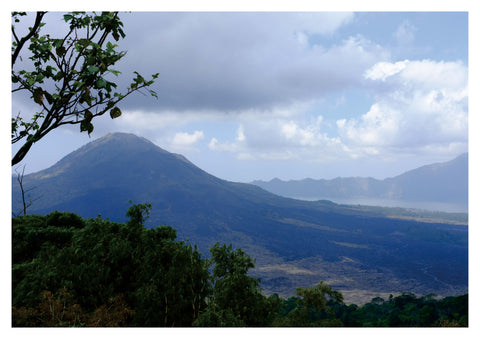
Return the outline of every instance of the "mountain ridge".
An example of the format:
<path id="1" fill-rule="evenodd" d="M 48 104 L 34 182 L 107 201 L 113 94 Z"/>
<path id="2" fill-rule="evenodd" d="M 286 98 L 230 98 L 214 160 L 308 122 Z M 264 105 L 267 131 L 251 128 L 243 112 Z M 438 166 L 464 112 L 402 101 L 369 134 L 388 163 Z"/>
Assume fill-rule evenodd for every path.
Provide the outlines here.
<path id="1" fill-rule="evenodd" d="M 454 225 L 437 222 L 425 223 L 414 220 L 392 219 L 380 213 L 340 205 L 327 201 L 308 202 L 277 196 L 254 185 L 225 181 L 203 171 L 182 156 L 167 152 L 147 140 L 131 134 L 116 133 L 93 141 L 68 155 L 48 169 L 24 176 L 25 189 L 34 188 L 31 193 L 42 197 L 29 207 L 29 213 L 46 214 L 55 210 L 73 212 L 87 218 L 95 218 L 98 214 L 113 221 L 126 221 L 125 212 L 131 203 L 152 203 L 152 210 L 146 226 L 153 227 L 163 224 L 173 226 L 182 240 L 193 242 L 205 255 L 215 242 L 227 243 L 241 248 L 258 261 L 253 274 L 262 279 L 262 286 L 266 294 L 294 295 L 296 287 L 313 285 L 322 280 L 344 293 L 346 299 L 357 304 L 368 301 L 373 297 L 408 291 L 419 294 L 435 293 L 444 296 L 465 293 L 468 289 L 468 228 L 463 225 Z M 12 177 L 12 208 L 19 208 L 19 189 Z"/>
<path id="2" fill-rule="evenodd" d="M 290 180 L 286 181 L 276 178 L 269 181 L 253 181 L 252 183 L 273 193 L 287 197 L 314 200 L 318 198 L 335 200 L 350 199 L 378 199 L 384 199 L 386 204 L 389 200 L 398 202 L 411 203 L 412 207 L 416 203 L 428 202 L 432 205 L 435 203 L 456 204 L 466 212 L 468 208 L 468 153 L 463 153 L 452 160 L 423 166 L 410 170 L 399 175 L 381 180 L 370 177 L 339 177 L 332 179 L 316 179 L 308 178 L 300 180 Z"/>

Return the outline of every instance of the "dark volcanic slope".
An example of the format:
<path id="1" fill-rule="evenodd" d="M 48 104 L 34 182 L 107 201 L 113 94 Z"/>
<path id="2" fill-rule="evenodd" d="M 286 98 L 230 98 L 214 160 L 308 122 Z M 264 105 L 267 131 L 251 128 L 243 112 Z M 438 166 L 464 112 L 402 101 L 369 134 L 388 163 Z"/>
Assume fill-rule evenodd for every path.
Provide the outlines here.
<path id="1" fill-rule="evenodd" d="M 349 302 L 364 302 L 375 296 L 404 291 L 410 291 L 418 294 L 435 293 L 442 295 L 452 295 L 467 292 L 468 269 L 467 227 L 392 219 L 327 202 L 308 202 L 279 197 L 253 185 L 228 182 L 206 173 L 181 156 L 166 152 L 145 139 L 129 134 L 111 134 L 92 142 L 67 156 L 49 169 L 24 177 L 25 188 L 33 188 L 31 197 L 42 197 L 31 206 L 30 213 L 46 213 L 55 210 L 76 212 L 84 217 L 102 216 L 117 221 L 124 221 L 129 199 L 136 203 L 150 202 L 154 206 L 147 226 L 167 224 L 177 228 L 179 237 L 198 245 L 204 254 L 208 254 L 208 247 L 217 241 L 243 248 L 258 261 L 255 274 L 261 278 L 266 293 L 275 292 L 286 295 L 295 293 L 295 287 L 316 284 L 320 279 L 341 290 Z M 19 209 L 19 194 L 17 184 L 12 180 L 14 210 Z"/>
<path id="2" fill-rule="evenodd" d="M 210 220 L 217 220 L 218 215 L 231 213 L 233 209 L 248 209 L 260 202 L 270 202 L 277 206 L 287 205 L 292 200 L 279 197 L 252 185 L 228 182 L 217 178 L 201 170 L 181 155 L 166 152 L 149 141 L 131 134 L 118 133 L 109 135 L 90 143 L 65 157 L 49 169 L 25 176 L 24 180 L 26 187 L 35 187 L 32 193 L 33 198 L 41 196 L 30 209 L 30 213 L 47 213 L 53 210 L 64 210 L 73 211 L 85 217 L 95 217 L 99 214 L 116 221 L 123 221 L 129 200 L 136 202 L 151 202 L 154 207 L 151 223 L 178 221 L 184 219 L 188 220 L 201 215 L 209 215 Z M 13 181 L 14 205 L 19 202 L 18 188 Z"/>

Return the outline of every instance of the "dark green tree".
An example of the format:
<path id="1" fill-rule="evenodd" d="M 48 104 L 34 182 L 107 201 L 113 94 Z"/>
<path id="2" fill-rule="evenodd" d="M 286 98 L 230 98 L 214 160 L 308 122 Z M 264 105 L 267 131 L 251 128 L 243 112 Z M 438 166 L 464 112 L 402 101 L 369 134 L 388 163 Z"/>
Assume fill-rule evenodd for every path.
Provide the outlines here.
<path id="1" fill-rule="evenodd" d="M 285 317 L 280 318 L 275 321 L 275 326 L 292 326 L 296 327 L 317 326 L 342 326 L 343 324 L 340 320 L 335 317 L 335 314 L 328 304 L 328 301 L 333 301 L 337 303 L 343 303 L 343 297 L 341 293 L 335 290 L 330 286 L 322 281 L 314 287 L 301 287 L 297 288 L 297 298 L 290 298 L 287 302 L 289 310 Z"/>
<path id="2" fill-rule="evenodd" d="M 455 297 L 447 297 L 442 300 L 438 302 L 438 310 L 440 318 L 437 325 L 442 326 L 468 326 L 468 324 L 469 294 L 459 296 Z"/>
<path id="3" fill-rule="evenodd" d="M 142 237 L 142 248 L 138 251 L 142 262 L 139 267 L 136 279 L 141 282 L 141 286 L 135 291 L 135 322 L 142 326 L 191 326 L 205 306 L 205 299 L 209 292 L 209 284 L 208 261 L 202 258 L 196 247 L 175 240 L 176 236 L 175 230 L 169 227 L 162 226 L 157 228 L 147 230 Z"/>
<path id="4" fill-rule="evenodd" d="M 200 315 L 200 317 L 195 324 L 197 326 L 266 326 L 265 322 L 268 317 L 268 305 L 266 297 L 262 295 L 260 288 L 260 279 L 250 277 L 248 274 L 249 269 L 254 268 L 254 261 L 241 249 L 232 250 L 232 245 L 221 245 L 217 242 L 210 250 L 213 267 L 212 271 L 213 289 L 213 293 L 209 300 L 208 309 Z"/>
<path id="5" fill-rule="evenodd" d="M 348 322 L 344 325 L 349 326 L 378 327 L 438 327 L 447 326 L 451 327 L 462 326 L 468 326 L 468 295 L 454 297 L 450 297 L 440 300 L 435 300 L 433 293 L 422 297 L 417 297 L 411 293 L 404 292 L 394 298 L 392 294 L 388 300 L 383 300 L 381 297 L 373 298 L 371 302 L 359 307 L 348 313 Z M 450 307 L 455 304 L 455 308 Z"/>
<path id="6" fill-rule="evenodd" d="M 12 131 L 11 140 L 12 144 L 22 142 L 21 146 L 12 159 L 12 166 L 22 161 L 33 145 L 54 129 L 67 124 L 79 124 L 81 132 L 86 131 L 89 135 L 94 129 L 92 122 L 93 118 L 109 112 L 112 119 L 121 116 L 121 111 L 117 104 L 132 93 L 152 85 L 158 74 L 152 75 L 152 80 L 147 80 L 136 72 L 133 81 L 124 93 L 116 91 L 117 84 L 110 78 L 117 75 L 121 72 L 112 68 L 127 53 L 118 51 L 116 42 L 125 37 L 122 23 L 117 12 L 107 12 L 95 13 L 75 12 L 64 14 L 63 19 L 67 25 L 66 34 L 54 37 L 47 34 L 41 34 L 42 29 L 46 24 L 45 20 L 46 12 L 37 12 L 33 23 L 22 37 L 19 32 L 18 25 L 29 17 L 26 12 L 12 12 L 12 51 L 11 62 L 12 94 L 28 93 L 38 108 L 35 112 L 24 112 L 12 117 Z M 149 90 L 150 94 L 156 98 L 154 90 Z"/>

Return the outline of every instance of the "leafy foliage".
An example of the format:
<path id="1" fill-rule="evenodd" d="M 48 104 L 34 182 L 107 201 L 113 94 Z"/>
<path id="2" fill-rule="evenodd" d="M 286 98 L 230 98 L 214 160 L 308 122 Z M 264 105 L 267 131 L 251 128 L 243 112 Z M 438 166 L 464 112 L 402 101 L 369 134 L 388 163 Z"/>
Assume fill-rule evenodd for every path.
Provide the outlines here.
<path id="1" fill-rule="evenodd" d="M 388 327 L 411 326 L 422 327 L 434 326 L 463 327 L 468 326 L 468 295 L 436 300 L 432 294 L 420 298 L 408 292 L 386 300 L 377 297 L 362 307 L 344 304 L 342 294 L 323 282 L 311 287 L 298 287 L 296 296 L 285 299 L 275 294 L 267 297 L 261 293 L 260 280 L 249 276 L 248 271 L 254 267 L 254 261 L 241 249 L 233 249 L 231 245 L 215 244 L 210 251 L 210 259 L 204 259 L 195 246 L 176 240 L 176 230 L 168 226 L 146 229 L 144 224 L 151 208 L 150 204 L 132 204 L 126 213 L 130 220 L 126 223 L 116 223 L 100 218 L 84 220 L 74 213 L 54 212 L 46 216 L 24 215 L 12 219 L 12 296 L 12 326 L 205 326 L 209 327 L 270 326 L 304 327 L 309 326 Z"/>
<path id="2" fill-rule="evenodd" d="M 406 292 L 394 297 L 391 294 L 388 300 L 377 297 L 372 299 L 372 301 L 360 307 L 353 305 L 346 306 L 339 303 L 331 303 L 330 307 L 334 311 L 337 318 L 341 319 L 345 326 L 354 327 L 455 327 L 464 327 L 468 326 L 468 295 L 463 295 L 455 297 L 449 297 L 439 300 L 435 299 L 433 295 L 429 295 L 418 297 L 411 293 Z"/>
<path id="3" fill-rule="evenodd" d="M 248 276 L 248 270 L 254 267 L 253 260 L 241 249 L 232 250 L 232 245 L 227 246 L 216 243 L 211 249 L 211 261 L 214 266 L 212 271 L 213 287 L 213 292 L 206 312 L 202 313 L 195 325 L 200 326 L 265 326 L 268 310 L 266 301 L 266 297 L 262 295 L 259 286 L 261 280 Z"/>
<path id="4" fill-rule="evenodd" d="M 37 12 L 34 23 L 25 36 L 18 36 L 16 26 L 22 21 L 21 17 L 26 16 L 26 12 L 12 12 L 12 93 L 21 92 L 28 92 L 31 98 L 38 106 L 38 111 L 12 117 L 12 144 L 22 141 L 22 146 L 12 159 L 12 165 L 21 161 L 29 151 L 32 145 L 54 129 L 65 124 L 79 124 L 81 132 L 92 133 L 94 126 L 92 122 L 93 118 L 109 112 L 112 119 L 120 117 L 122 113 L 117 104 L 132 93 L 152 85 L 159 74 L 152 75 L 152 79 L 148 80 L 136 72 L 131 84 L 124 93 L 116 91 L 117 85 L 110 77 L 121 74 L 113 66 L 127 54 L 123 51 L 118 51 L 116 42 L 125 37 L 122 23 L 117 12 L 105 12 L 97 13 L 75 12 L 64 14 L 63 19 L 68 26 L 66 35 L 53 37 L 48 34 L 41 34 L 41 28 L 45 26 L 44 17 L 47 12 Z M 22 62 L 22 55 L 28 55 L 29 63 Z M 158 97 L 153 90 L 148 90 L 152 96 Z"/>
<path id="5" fill-rule="evenodd" d="M 129 325 L 148 326 L 190 326 L 204 306 L 208 288 L 208 265 L 194 246 L 176 240 L 176 231 L 167 225 L 147 230 L 142 223 L 146 205 L 132 205 L 128 214 L 132 217 L 128 223 L 114 223 L 100 218 L 83 220 L 84 227 L 72 227 L 72 215 L 55 212 L 46 216 L 21 216 L 13 219 L 13 265 L 12 269 L 13 305 L 17 311 L 14 315 L 14 324 L 21 325 L 23 318 L 27 319 L 23 325 L 29 324 L 29 317 L 17 317 L 19 311 L 35 314 L 42 311 L 42 303 L 46 302 L 46 291 L 67 291 L 86 314 L 102 316 L 104 320 L 97 319 L 98 324 L 110 323 L 105 319 L 106 308 L 119 307 L 125 303 L 124 311 L 134 308 L 135 314 L 125 311 L 122 324 L 130 317 Z M 56 319 L 54 324 L 63 325 L 62 319 Z M 66 325 L 80 325 L 69 320 Z M 65 223 L 59 226 L 62 215 Z M 50 322 L 41 322 L 47 327 Z"/>
<path id="6" fill-rule="evenodd" d="M 286 311 L 282 312 L 284 316 L 275 321 L 277 326 L 343 326 L 342 320 L 335 319 L 334 311 L 326 304 L 330 300 L 339 303 L 343 303 L 343 296 L 337 291 L 333 290 L 331 286 L 325 284 L 322 280 L 320 283 L 313 287 L 301 287 L 297 288 L 297 297 L 289 299 L 285 305 Z"/>

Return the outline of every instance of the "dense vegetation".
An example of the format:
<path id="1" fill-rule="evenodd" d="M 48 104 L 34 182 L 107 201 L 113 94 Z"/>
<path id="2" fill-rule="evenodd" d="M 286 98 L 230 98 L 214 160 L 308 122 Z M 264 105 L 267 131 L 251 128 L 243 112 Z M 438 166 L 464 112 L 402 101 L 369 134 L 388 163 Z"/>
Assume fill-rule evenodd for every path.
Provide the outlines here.
<path id="1" fill-rule="evenodd" d="M 131 205 L 127 212 L 128 222 L 119 224 L 99 217 L 86 220 L 73 213 L 55 212 L 45 215 L 28 215 L 12 218 L 12 322 L 14 326 L 262 326 L 468 326 L 468 295 L 436 300 L 432 295 L 420 297 L 407 293 L 386 300 L 375 298 L 365 306 L 345 305 L 342 294 L 322 282 L 315 286 L 298 288 L 296 296 L 285 299 L 275 294 L 268 297 L 261 293 L 260 280 L 247 275 L 249 270 L 254 267 L 254 262 L 243 250 L 216 243 L 210 250 L 210 259 L 204 258 L 195 246 L 176 239 L 176 230 L 166 225 L 148 229 L 143 226 L 150 209 L 150 204 Z"/>

